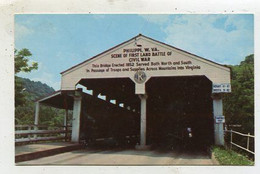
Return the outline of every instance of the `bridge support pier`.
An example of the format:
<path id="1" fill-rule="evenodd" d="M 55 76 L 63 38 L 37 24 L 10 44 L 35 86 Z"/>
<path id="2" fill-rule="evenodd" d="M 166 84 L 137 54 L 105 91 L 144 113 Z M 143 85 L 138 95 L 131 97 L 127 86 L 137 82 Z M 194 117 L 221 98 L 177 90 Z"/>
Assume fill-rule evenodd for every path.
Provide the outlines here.
<path id="1" fill-rule="evenodd" d="M 141 101 L 141 111 L 140 115 L 141 113 L 140 120 L 140 145 L 138 145 L 137 144 L 136 149 L 140 150 L 144 150 L 149 149 L 149 146 L 147 146 L 146 141 L 146 123 L 147 125 L 146 120 L 146 103 L 148 96 L 145 94 L 140 94 L 139 97 Z"/>
<path id="2" fill-rule="evenodd" d="M 218 145 L 222 145 L 223 147 L 224 143 L 224 132 L 223 123 L 216 123 L 215 118 L 217 116 L 223 116 L 223 109 L 222 98 L 221 94 L 212 94 L 213 102 L 213 107 L 214 123 L 214 136 L 215 144 Z"/>
<path id="3" fill-rule="evenodd" d="M 76 96 L 75 94 L 74 98 L 73 113 L 72 123 L 72 127 L 71 142 L 72 142 L 78 143 L 79 141 L 80 127 L 80 123 L 81 107 L 81 101 L 82 97 L 80 96 Z"/>
<path id="4" fill-rule="evenodd" d="M 35 111 L 34 126 L 34 130 L 38 130 L 39 118 L 40 104 L 40 102 L 36 102 L 35 105 Z M 36 135 L 35 133 L 34 138 L 37 138 L 37 134 Z"/>

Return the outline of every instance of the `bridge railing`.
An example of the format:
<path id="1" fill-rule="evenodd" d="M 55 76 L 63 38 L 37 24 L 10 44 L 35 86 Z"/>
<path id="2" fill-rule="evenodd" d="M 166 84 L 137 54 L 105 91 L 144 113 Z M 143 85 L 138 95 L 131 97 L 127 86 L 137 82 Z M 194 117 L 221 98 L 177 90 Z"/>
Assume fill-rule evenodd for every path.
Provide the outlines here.
<path id="1" fill-rule="evenodd" d="M 15 144 L 28 143 L 42 141 L 52 141 L 63 140 L 68 141 L 70 138 L 71 130 L 71 126 L 58 126 L 38 125 L 15 125 Z"/>
<path id="2" fill-rule="evenodd" d="M 224 131 L 230 133 L 230 147 L 232 150 L 232 146 L 236 146 L 238 148 L 248 152 L 254 155 L 255 155 L 255 152 L 251 150 L 250 151 L 250 141 L 252 144 L 252 142 L 254 142 L 255 137 L 254 135 L 250 135 L 250 133 L 246 134 L 235 131 L 234 132 L 231 128 L 231 130 L 226 130 Z M 246 146 L 246 147 L 243 146 L 238 144 L 235 142 L 234 141 L 234 135 L 238 135 L 243 137 L 247 137 Z M 251 140 L 251 141 L 249 140 L 251 139 L 253 139 L 253 141 Z"/>

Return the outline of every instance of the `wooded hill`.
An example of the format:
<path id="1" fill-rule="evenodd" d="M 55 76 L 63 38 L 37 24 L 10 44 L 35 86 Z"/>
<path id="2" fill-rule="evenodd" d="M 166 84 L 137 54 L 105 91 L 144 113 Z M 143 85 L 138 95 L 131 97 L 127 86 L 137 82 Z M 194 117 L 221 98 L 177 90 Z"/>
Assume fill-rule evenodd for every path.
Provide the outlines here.
<path id="1" fill-rule="evenodd" d="M 27 93 L 28 100 L 33 101 L 49 94 L 54 92 L 55 90 L 51 87 L 46 84 L 39 81 L 33 81 L 29 79 L 25 78 L 17 77 L 22 83 L 24 88 L 23 91 Z"/>
<path id="2" fill-rule="evenodd" d="M 16 80 L 20 82 L 21 83 L 23 87 L 22 91 L 25 96 L 26 101 L 24 105 L 20 105 L 16 106 L 15 111 L 15 123 L 18 124 L 34 124 L 35 100 L 45 96 L 54 92 L 55 90 L 51 87 L 39 81 L 33 81 L 29 79 L 18 77 L 16 75 Z M 63 125 L 63 123 L 64 111 L 62 110 L 44 106 L 41 106 L 40 111 L 40 124 L 46 124 L 51 126 L 54 125 Z"/>

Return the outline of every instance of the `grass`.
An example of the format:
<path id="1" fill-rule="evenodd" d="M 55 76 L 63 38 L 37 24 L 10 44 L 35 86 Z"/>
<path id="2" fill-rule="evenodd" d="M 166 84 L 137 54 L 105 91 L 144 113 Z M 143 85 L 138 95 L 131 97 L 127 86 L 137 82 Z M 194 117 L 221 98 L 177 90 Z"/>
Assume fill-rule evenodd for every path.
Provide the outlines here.
<path id="1" fill-rule="evenodd" d="M 254 165 L 254 162 L 248 159 L 247 157 L 237 153 L 235 151 L 231 150 L 224 149 L 224 147 L 213 146 L 212 151 L 214 153 L 215 157 L 221 165 Z"/>

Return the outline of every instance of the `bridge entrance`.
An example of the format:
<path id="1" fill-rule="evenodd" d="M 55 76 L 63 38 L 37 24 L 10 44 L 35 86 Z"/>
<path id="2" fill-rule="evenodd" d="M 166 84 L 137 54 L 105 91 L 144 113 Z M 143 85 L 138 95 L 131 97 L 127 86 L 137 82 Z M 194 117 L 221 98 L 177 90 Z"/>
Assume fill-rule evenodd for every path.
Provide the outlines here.
<path id="1" fill-rule="evenodd" d="M 138 96 L 134 92 L 135 88 L 134 84 L 132 80 L 128 78 L 121 78 L 119 79 L 113 78 L 109 79 L 83 79 L 78 83 L 80 84 L 88 89 L 88 90 L 92 90 L 92 95 L 85 94 L 82 99 L 81 117 L 80 126 L 80 141 L 85 141 L 88 145 L 98 147 L 117 147 L 119 146 L 124 147 L 128 147 L 133 146 L 137 143 L 140 130 L 139 116 L 140 112 L 140 102 Z M 106 95 L 100 98 L 99 95 Z"/>
<path id="2" fill-rule="evenodd" d="M 214 143 L 214 124 L 211 92 L 212 84 L 205 76 L 196 76 L 192 77 L 165 77 L 151 78 L 147 83 L 146 90 L 148 94 L 147 105 L 147 127 L 148 143 L 152 144 L 156 147 L 171 149 L 182 148 L 191 148 L 195 150 L 198 149 L 205 149 Z"/>

